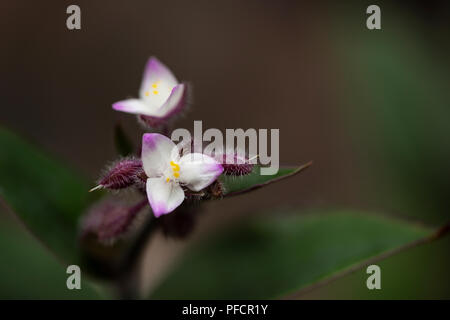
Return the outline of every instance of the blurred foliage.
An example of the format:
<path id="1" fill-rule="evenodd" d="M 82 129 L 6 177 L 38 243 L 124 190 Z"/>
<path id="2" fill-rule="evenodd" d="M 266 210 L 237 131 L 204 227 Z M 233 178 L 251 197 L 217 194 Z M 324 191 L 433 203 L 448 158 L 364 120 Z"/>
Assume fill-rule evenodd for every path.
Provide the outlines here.
<path id="1" fill-rule="evenodd" d="M 447 122 L 450 117 L 450 91 L 448 49 L 448 20 L 435 20 L 436 16 L 426 21 L 421 19 L 434 15 L 431 11 L 432 3 L 420 2 L 423 6 L 431 5 L 425 11 L 413 10 L 412 3 L 402 5 L 392 2 L 382 1 L 378 4 L 381 8 L 382 30 L 371 31 L 364 28 L 365 18 L 362 14 L 368 5 L 364 3 L 348 3 L 334 6 L 333 25 L 333 49 L 337 52 L 341 101 L 342 115 L 359 162 L 356 166 L 364 171 L 364 180 L 358 182 L 365 194 L 365 206 L 410 217 L 436 225 L 449 220 L 450 163 L 450 127 Z M 398 299 L 449 298 L 450 294 L 448 285 L 450 261 L 449 256 L 450 240 L 446 238 L 402 253 L 379 263 L 382 270 L 382 290 L 368 290 L 365 286 L 366 272 L 361 270 L 326 287 L 303 296 L 307 298 L 337 298 Z M 442 18 L 445 13 L 434 11 Z"/>
<path id="2" fill-rule="evenodd" d="M 85 275 L 82 269 L 81 276 L 81 290 L 68 290 L 66 286 L 66 281 L 69 274 L 66 274 L 66 268 L 45 248 L 34 238 L 20 227 L 0 216 L 0 250 L 1 254 L 0 273 L 0 299 L 99 299 L 100 296 L 95 288 L 85 281 Z"/>
<path id="3" fill-rule="evenodd" d="M 0 128 L 0 144 L 2 152 L 0 154 L 0 195 L 31 231 L 35 235 L 47 246 L 67 263 L 78 264 L 77 231 L 79 216 L 88 203 L 89 198 L 88 188 L 80 176 L 73 173 L 56 161 L 50 158 L 32 146 L 24 142 L 12 133 Z"/>
<path id="4" fill-rule="evenodd" d="M 382 15 L 382 31 L 370 31 L 364 28 L 355 28 L 354 22 L 350 17 L 355 11 L 348 7 L 343 16 L 349 17 L 336 34 L 335 45 L 340 54 L 343 76 L 343 102 L 349 111 L 349 121 L 352 138 L 363 161 L 379 184 L 371 190 L 373 202 L 385 204 L 386 211 L 400 212 L 436 224 L 449 220 L 450 201 L 448 195 L 450 188 L 450 127 L 448 123 L 450 116 L 450 85 L 448 69 L 448 59 L 442 60 L 442 56 L 431 47 L 438 44 L 428 42 L 422 35 L 427 32 L 426 25 L 421 25 L 417 18 L 385 5 L 382 11 L 391 13 Z"/>
<path id="5" fill-rule="evenodd" d="M 166 299 L 262 299 L 280 297 L 384 252 L 394 249 L 431 234 L 431 230 L 425 227 L 382 217 L 366 215 L 348 211 L 313 212 L 302 216 L 296 211 L 282 214 L 283 218 L 265 217 L 256 222 L 250 223 L 202 243 L 195 251 L 189 253 L 162 285 L 157 289 L 151 298 Z"/>
<path id="6" fill-rule="evenodd" d="M 369 276 L 364 269 L 359 270 L 328 285 L 306 294 L 300 298 L 305 299 L 407 299 L 448 299 L 450 296 L 450 274 L 448 271 L 450 268 L 450 263 L 445 258 L 448 254 L 448 249 L 450 246 L 450 238 L 448 236 L 440 240 L 422 245 L 402 252 L 377 263 L 380 267 L 381 271 L 381 290 L 368 290 L 366 286 L 366 281 Z"/>

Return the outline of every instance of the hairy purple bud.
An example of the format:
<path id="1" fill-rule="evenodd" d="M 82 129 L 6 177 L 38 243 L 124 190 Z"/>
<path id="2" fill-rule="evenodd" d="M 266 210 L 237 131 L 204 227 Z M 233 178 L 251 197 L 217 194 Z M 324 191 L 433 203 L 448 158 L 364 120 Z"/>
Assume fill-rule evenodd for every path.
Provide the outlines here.
<path id="1" fill-rule="evenodd" d="M 237 154 L 230 155 L 224 154 L 222 157 L 223 174 L 231 176 L 240 176 L 247 175 L 251 173 L 254 165 L 250 163 L 250 160 L 241 156 Z"/>
<path id="2" fill-rule="evenodd" d="M 106 245 L 112 245 L 120 238 L 127 234 L 133 223 L 137 215 L 148 203 L 147 199 L 146 199 L 131 207 L 117 201 L 107 199 L 92 206 L 83 217 L 81 223 L 81 237 L 92 236 L 99 242 Z"/>
<path id="3" fill-rule="evenodd" d="M 142 163 L 140 159 L 131 158 L 127 158 L 119 161 L 112 165 L 107 171 L 103 178 L 100 179 L 98 186 L 90 190 L 91 191 L 102 188 L 111 189 L 115 190 L 129 187 L 142 180 L 145 174 L 142 167 Z"/>

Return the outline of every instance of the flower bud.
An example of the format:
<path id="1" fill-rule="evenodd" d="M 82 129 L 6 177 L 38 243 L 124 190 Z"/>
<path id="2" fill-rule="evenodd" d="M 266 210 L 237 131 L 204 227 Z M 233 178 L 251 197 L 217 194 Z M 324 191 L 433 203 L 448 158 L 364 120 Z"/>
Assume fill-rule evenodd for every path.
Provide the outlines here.
<path id="1" fill-rule="evenodd" d="M 112 165 L 103 178 L 101 178 L 97 187 L 91 189 L 91 191 L 102 188 L 117 190 L 129 187 L 142 180 L 141 176 L 145 175 L 142 167 L 142 163 L 140 159 L 130 158 L 126 158 L 119 161 Z"/>
<path id="2" fill-rule="evenodd" d="M 131 207 L 116 200 L 108 199 L 93 205 L 82 218 L 81 223 L 81 237 L 92 236 L 99 242 L 106 245 L 112 245 L 120 238 L 127 234 L 133 224 L 137 215 L 148 203 L 147 199 Z"/>
<path id="3" fill-rule="evenodd" d="M 251 173 L 254 165 L 250 163 L 250 160 L 235 153 L 233 154 L 224 154 L 219 158 L 222 162 L 223 170 L 224 168 L 223 174 L 227 175 L 236 176 L 240 176 L 247 175 Z"/>

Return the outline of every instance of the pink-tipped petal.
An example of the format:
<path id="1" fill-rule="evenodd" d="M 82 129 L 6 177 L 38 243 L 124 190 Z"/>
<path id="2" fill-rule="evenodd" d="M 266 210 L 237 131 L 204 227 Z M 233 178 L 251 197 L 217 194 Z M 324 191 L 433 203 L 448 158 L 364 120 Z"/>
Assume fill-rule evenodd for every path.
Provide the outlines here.
<path id="1" fill-rule="evenodd" d="M 218 178 L 223 171 L 223 167 L 219 162 L 212 158 L 206 155 L 199 153 L 192 153 L 186 155 L 182 157 L 179 162 L 180 170 L 180 181 L 184 184 L 190 189 L 194 191 L 200 191 L 208 186 Z"/>
<path id="2" fill-rule="evenodd" d="M 179 206 L 184 200 L 184 192 L 182 188 L 179 184 L 165 181 L 161 176 L 160 178 L 150 178 L 147 180 L 146 187 L 147 195 L 149 202 L 154 214 L 157 218 L 162 215 L 167 214 L 171 212 Z"/>
<path id="3" fill-rule="evenodd" d="M 159 81 L 163 83 L 172 88 L 178 84 L 178 82 L 176 78 L 167 66 L 166 66 L 155 57 L 150 57 L 146 65 L 142 81 L 140 90 L 141 96 L 145 95 L 145 92 L 151 88 L 152 84 Z"/>
<path id="4" fill-rule="evenodd" d="M 126 100 L 120 101 L 113 104 L 112 107 L 114 110 L 128 113 L 137 114 L 149 114 L 150 110 L 149 106 L 145 104 L 142 100 L 136 99 L 128 99 Z"/>
<path id="5" fill-rule="evenodd" d="M 167 137 L 163 135 L 156 133 L 148 133 L 143 135 L 142 144 L 142 150 L 141 154 L 142 162 L 144 170 L 148 177 L 155 177 L 159 176 L 164 173 L 167 167 L 170 166 L 170 161 L 177 160 L 177 154 L 178 149 L 176 145 Z"/>

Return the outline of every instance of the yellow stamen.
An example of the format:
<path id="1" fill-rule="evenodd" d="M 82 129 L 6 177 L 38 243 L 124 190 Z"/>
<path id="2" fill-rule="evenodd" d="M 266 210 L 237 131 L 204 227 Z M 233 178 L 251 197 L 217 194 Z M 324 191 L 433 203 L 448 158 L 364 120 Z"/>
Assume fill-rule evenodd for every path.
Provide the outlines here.
<path id="1" fill-rule="evenodd" d="M 167 177 L 166 182 L 169 182 L 170 180 L 170 178 L 168 178 Z"/>
<path id="2" fill-rule="evenodd" d="M 152 92 L 156 95 L 159 93 L 157 92 L 159 91 L 155 90 Z"/>
<path id="3" fill-rule="evenodd" d="M 174 172 L 174 174 L 173 174 L 175 178 L 179 178 L 180 174 L 178 172 Z"/>
<path id="4" fill-rule="evenodd" d="M 172 165 L 172 170 L 175 171 L 180 171 L 180 169 L 179 165 L 175 163 L 172 161 L 170 163 L 171 167 Z"/>
<path id="5" fill-rule="evenodd" d="M 157 88 L 158 84 L 157 86 L 157 83 L 155 83 L 151 86 L 154 88 Z"/>

